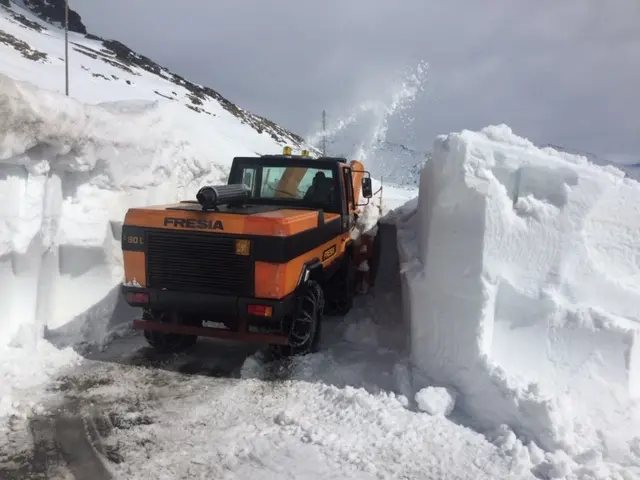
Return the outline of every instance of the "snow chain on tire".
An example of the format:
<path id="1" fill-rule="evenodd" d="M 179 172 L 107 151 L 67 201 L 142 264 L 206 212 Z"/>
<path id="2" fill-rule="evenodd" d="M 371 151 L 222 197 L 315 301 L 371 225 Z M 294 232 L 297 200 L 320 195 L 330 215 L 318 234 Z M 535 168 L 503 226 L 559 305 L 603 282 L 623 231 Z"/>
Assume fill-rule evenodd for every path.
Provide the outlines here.
<path id="1" fill-rule="evenodd" d="M 319 284 L 314 281 L 309 281 L 305 287 L 303 292 L 297 301 L 297 307 L 291 325 L 289 337 L 290 346 L 296 348 L 301 347 L 308 343 L 312 344 L 322 318 L 322 313 L 324 309 L 324 297 L 323 292 Z M 302 332 L 298 331 L 301 327 Z"/>

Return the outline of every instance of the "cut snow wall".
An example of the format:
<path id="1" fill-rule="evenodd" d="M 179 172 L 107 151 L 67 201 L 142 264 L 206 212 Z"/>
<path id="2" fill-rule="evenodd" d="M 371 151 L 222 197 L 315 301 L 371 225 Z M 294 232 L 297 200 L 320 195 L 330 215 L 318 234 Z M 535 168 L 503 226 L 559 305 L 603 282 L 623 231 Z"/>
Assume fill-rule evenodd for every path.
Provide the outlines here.
<path id="1" fill-rule="evenodd" d="M 615 430 L 633 436 L 631 405 L 640 395 L 640 185 L 613 168 L 592 166 L 584 158 L 537 148 L 502 125 L 475 133 L 467 131 L 436 139 L 433 156 L 422 171 L 417 214 L 399 223 L 400 248 L 413 361 L 424 385 L 433 382 L 455 388 L 464 395 L 458 404 L 484 429 L 493 429 L 505 424 L 547 449 L 585 449 L 598 442 L 596 430 Z"/>
<path id="2" fill-rule="evenodd" d="M 120 302 L 118 286 L 123 276 L 120 243 L 121 223 L 127 208 L 140 205 L 170 203 L 194 196 L 201 185 L 225 181 L 230 162 L 235 155 L 253 155 L 265 141 L 263 137 L 231 138 L 211 128 L 208 118 L 171 102 L 122 102 L 97 106 L 86 105 L 56 93 L 43 90 L 0 74 L 0 266 L 0 348 L 8 344 L 29 345 L 48 328 L 72 341 L 84 340 L 100 342 L 112 327 L 131 318 L 132 311 Z M 273 142 L 273 152 L 281 147 Z"/>

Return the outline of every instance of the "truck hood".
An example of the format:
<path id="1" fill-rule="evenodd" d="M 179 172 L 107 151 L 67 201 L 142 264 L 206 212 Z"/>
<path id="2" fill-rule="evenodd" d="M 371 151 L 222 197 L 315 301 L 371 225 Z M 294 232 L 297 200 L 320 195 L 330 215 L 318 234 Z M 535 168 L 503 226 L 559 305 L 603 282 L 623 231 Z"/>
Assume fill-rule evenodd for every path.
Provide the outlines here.
<path id="1" fill-rule="evenodd" d="M 218 211 L 212 211 L 202 212 L 199 204 L 192 202 L 181 202 L 181 203 L 129 209 L 125 217 L 124 225 L 158 229 L 181 230 L 188 230 L 204 232 L 252 235 L 288 236 L 332 222 L 339 221 L 340 215 L 332 213 L 325 213 L 315 210 L 291 209 L 282 206 L 262 205 L 249 205 L 245 207 L 223 207 Z"/>

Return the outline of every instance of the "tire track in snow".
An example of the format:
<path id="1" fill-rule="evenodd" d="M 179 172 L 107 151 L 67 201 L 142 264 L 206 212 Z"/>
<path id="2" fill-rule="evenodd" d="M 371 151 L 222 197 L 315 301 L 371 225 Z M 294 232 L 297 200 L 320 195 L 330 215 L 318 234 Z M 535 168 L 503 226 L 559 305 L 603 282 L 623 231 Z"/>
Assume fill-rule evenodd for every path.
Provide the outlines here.
<path id="1" fill-rule="evenodd" d="M 31 467 L 35 478 L 55 478 L 57 471 L 63 464 L 63 460 L 56 443 L 55 432 L 52 419 L 45 416 L 37 416 L 29 420 L 29 430 L 34 443 L 33 456 L 31 463 Z"/>
<path id="2" fill-rule="evenodd" d="M 22 479 L 45 480 L 91 479 L 100 480 L 112 480 L 112 476 L 101 459 L 99 453 L 104 453 L 100 439 L 95 437 L 90 438 L 83 415 L 77 410 L 71 410 L 68 405 L 60 409 L 32 416 L 22 425 L 17 425 L 16 430 L 24 426 L 24 434 L 30 437 L 32 445 L 26 450 L 16 452 L 5 456 L 0 467 L 0 477 L 4 480 Z M 29 443 L 28 439 L 23 445 Z"/>
<path id="3" fill-rule="evenodd" d="M 114 476 L 110 467 L 126 461 L 116 445 L 109 444 L 110 435 L 116 431 L 154 424 L 154 420 L 144 413 L 147 405 L 161 400 L 162 392 L 170 395 L 175 392 L 175 387 L 197 376 L 220 378 L 240 378 L 240 370 L 246 356 L 240 352 L 232 358 L 208 353 L 206 344 L 193 352 L 177 355 L 161 355 L 138 344 L 135 348 L 109 354 L 96 362 L 95 358 L 56 379 L 49 390 L 55 396 L 43 405 L 45 411 L 34 415 L 15 427 L 23 434 L 13 445 L 19 450 L 13 455 L 0 456 L 0 479 L 5 480 L 22 479 L 65 480 L 72 479 L 111 480 Z M 118 383 L 131 374 L 138 380 L 132 389 L 120 389 Z"/>
<path id="4" fill-rule="evenodd" d="M 52 419 L 44 415 L 29 418 L 28 422 L 21 423 L 19 417 L 14 417 L 8 422 L 9 427 L 7 443 L 3 445 L 0 451 L 0 477 L 4 480 L 40 479 L 45 480 L 63 478 L 69 478 L 56 445 Z M 25 450 L 19 447 L 31 443 L 32 445 L 29 449 Z"/>
<path id="5" fill-rule="evenodd" d="M 109 480 L 113 478 L 100 456 L 105 454 L 99 436 L 91 435 L 87 424 L 90 420 L 83 415 L 75 399 L 67 399 L 61 408 L 42 414 L 31 417 L 28 422 L 28 426 L 33 442 L 33 449 L 30 457 L 21 467 L 22 475 L 14 478 L 53 479 L 65 479 L 72 478 L 76 479 Z"/>
<path id="6" fill-rule="evenodd" d="M 61 454 L 67 466 L 76 479 L 109 480 L 113 478 L 105 466 L 89 437 L 84 418 L 77 412 L 63 412 L 54 419 L 55 437 Z"/>

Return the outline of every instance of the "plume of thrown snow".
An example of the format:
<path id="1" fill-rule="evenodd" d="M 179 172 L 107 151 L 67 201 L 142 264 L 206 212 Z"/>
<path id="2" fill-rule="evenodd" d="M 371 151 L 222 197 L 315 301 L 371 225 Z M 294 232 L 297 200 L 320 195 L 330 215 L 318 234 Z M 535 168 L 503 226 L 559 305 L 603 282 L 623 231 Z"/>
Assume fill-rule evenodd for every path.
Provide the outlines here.
<path id="1" fill-rule="evenodd" d="M 324 138 L 330 140 L 359 122 L 369 120 L 369 124 L 366 131 L 362 132 L 349 154 L 352 159 L 367 160 L 371 159 L 376 150 L 384 144 L 389 126 L 390 119 L 397 117 L 408 127 L 412 120 L 405 116 L 406 112 L 425 88 L 428 70 L 428 64 L 420 61 L 414 68 L 410 69 L 402 76 L 398 82 L 390 86 L 387 96 L 387 92 L 379 98 L 371 99 L 361 103 L 343 118 L 339 119 L 325 129 L 315 132 L 308 136 L 307 141 L 315 146 Z"/>

